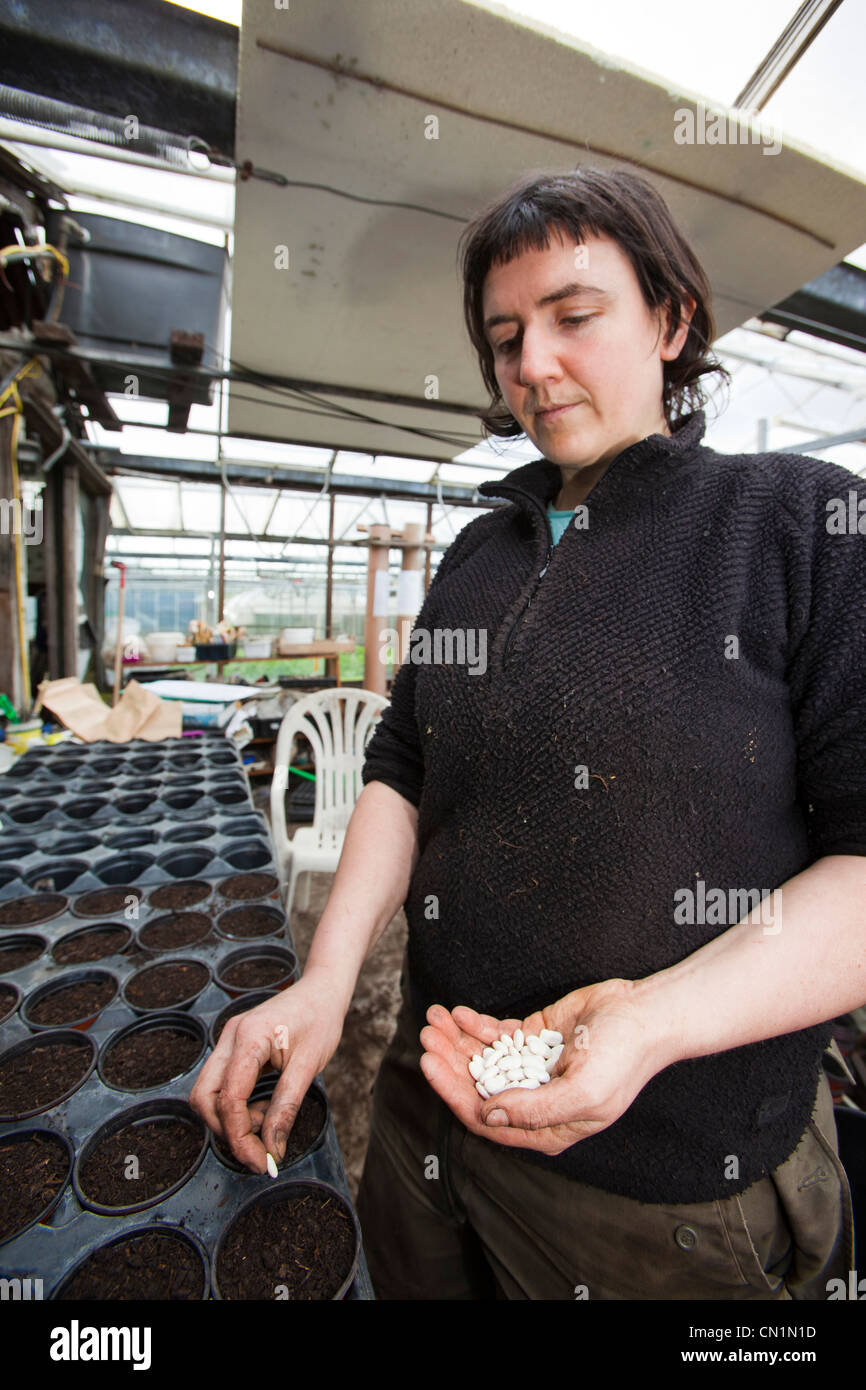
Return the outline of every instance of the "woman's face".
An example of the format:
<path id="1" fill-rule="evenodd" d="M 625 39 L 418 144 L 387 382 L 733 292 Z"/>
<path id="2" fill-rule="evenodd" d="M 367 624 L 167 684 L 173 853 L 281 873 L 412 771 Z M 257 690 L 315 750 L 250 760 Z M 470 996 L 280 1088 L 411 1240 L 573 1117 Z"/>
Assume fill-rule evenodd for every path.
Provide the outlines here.
<path id="1" fill-rule="evenodd" d="M 630 261 L 618 245 L 607 237 L 588 237 L 581 246 L 551 227 L 549 249 L 527 251 L 506 264 L 493 266 L 485 277 L 483 307 L 486 332 L 492 348 L 497 381 L 508 409 L 545 458 L 565 468 L 566 480 L 577 469 L 608 462 L 629 445 L 655 432 L 669 434 L 662 407 L 663 363 L 677 357 L 685 341 L 694 301 L 689 298 L 687 314 L 670 344 L 663 343 L 667 321 L 647 308 Z M 556 414 L 541 413 L 549 406 L 567 406 Z"/>

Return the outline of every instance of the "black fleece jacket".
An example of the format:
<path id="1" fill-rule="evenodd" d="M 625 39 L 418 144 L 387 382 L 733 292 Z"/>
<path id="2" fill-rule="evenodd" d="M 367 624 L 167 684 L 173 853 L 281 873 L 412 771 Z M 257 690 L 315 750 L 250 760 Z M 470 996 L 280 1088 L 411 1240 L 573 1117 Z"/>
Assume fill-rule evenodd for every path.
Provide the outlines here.
<path id="1" fill-rule="evenodd" d="M 430 1003 L 465 1004 L 500 1017 L 522 1017 L 578 987 L 613 977 L 640 979 L 685 958 L 747 914 L 737 890 L 764 896 L 824 855 L 866 855 L 866 483 L 842 467 L 799 454 L 724 455 L 703 445 L 704 413 L 696 410 L 669 437 L 654 433 L 614 458 L 555 548 L 544 508 L 562 486 L 559 467 L 540 458 L 480 487 L 483 496 L 508 500 L 469 523 L 442 558 L 413 630 L 486 633 L 486 665 L 457 660 L 404 661 L 367 749 L 362 778 L 387 783 L 417 807 L 420 855 L 405 903 L 411 995 L 420 1030 Z M 689 1203 L 727 1197 L 751 1185 L 792 1153 L 809 1122 L 829 1023 L 672 1065 L 652 1078 L 618 1122 L 555 1157 L 512 1151 L 582 1182 L 644 1202 Z M 835 925 L 830 914 L 813 922 L 815 954 Z M 769 952 L 784 939 L 784 918 L 761 944 Z M 716 889 L 729 910 L 701 909 Z M 722 1025 L 726 1000 L 715 1002 Z"/>

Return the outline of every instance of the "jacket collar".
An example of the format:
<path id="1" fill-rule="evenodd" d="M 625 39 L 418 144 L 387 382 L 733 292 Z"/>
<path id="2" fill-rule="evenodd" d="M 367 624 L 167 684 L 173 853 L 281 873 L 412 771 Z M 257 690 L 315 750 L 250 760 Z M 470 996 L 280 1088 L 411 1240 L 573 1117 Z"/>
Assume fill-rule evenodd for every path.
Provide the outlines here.
<path id="1" fill-rule="evenodd" d="M 596 487 L 614 471 L 616 477 L 657 476 L 659 471 L 666 472 L 692 457 L 700 446 L 706 427 L 705 411 L 699 408 L 682 418 L 670 436 L 654 433 L 629 446 L 612 460 Z M 527 497 L 544 507 L 556 498 L 562 486 L 562 476 L 559 466 L 543 457 L 512 470 L 500 479 L 488 481 L 478 486 L 477 492 L 486 497 Z"/>

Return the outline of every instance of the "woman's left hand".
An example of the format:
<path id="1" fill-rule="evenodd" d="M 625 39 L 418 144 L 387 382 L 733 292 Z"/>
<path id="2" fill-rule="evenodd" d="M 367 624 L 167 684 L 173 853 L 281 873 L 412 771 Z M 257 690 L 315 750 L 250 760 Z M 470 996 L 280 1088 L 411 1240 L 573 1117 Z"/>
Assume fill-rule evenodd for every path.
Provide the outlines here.
<path id="1" fill-rule="evenodd" d="M 420 1066 L 432 1087 L 469 1131 L 507 1146 L 531 1149 L 553 1156 L 616 1122 L 651 1078 L 665 1065 L 657 1040 L 647 1035 L 645 1017 L 632 981 L 613 979 L 571 992 L 556 1003 L 522 1020 L 500 1020 L 460 1005 L 451 1011 L 437 1004 L 431 1007 L 420 1040 L 425 1050 Z M 504 1033 L 512 1034 L 519 1026 L 527 1036 L 545 1028 L 563 1034 L 564 1047 L 549 1082 L 535 1089 L 510 1088 L 485 1101 L 477 1091 L 468 1069 L 470 1059 Z"/>

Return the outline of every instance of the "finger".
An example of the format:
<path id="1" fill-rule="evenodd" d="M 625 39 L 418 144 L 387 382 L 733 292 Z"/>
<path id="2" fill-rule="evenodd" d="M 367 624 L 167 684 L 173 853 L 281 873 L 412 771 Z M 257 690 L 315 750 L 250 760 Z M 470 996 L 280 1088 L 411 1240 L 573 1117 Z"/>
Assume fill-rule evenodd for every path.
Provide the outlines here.
<path id="1" fill-rule="evenodd" d="M 269 1106 L 271 1097 L 253 1102 L 248 1105 L 250 1121 L 250 1127 L 253 1133 L 258 1134 L 261 1129 L 265 1115 Z"/>
<path id="2" fill-rule="evenodd" d="M 510 1088 L 482 1103 L 481 1120 L 484 1126 L 517 1128 L 528 1132 L 551 1129 L 563 1125 L 584 1130 L 580 1137 L 596 1132 L 598 1127 L 592 1116 L 583 1111 L 579 1088 L 572 1081 L 559 1077 L 535 1090 L 520 1088 Z"/>
<path id="3" fill-rule="evenodd" d="M 438 1031 L 454 1046 L 458 1046 L 464 1034 L 455 1022 L 450 1012 L 441 1005 L 433 1005 L 427 1011 L 426 1017 L 430 1027 Z"/>
<path id="4" fill-rule="evenodd" d="M 462 1123 L 476 1133 L 480 1132 L 480 1098 L 468 1073 L 464 1076 L 461 1069 L 456 1072 L 453 1063 L 453 1051 L 446 1056 L 435 1049 L 424 1053 L 420 1061 L 421 1070 L 431 1086 Z"/>
<path id="5" fill-rule="evenodd" d="M 432 1053 L 442 1058 L 458 1076 L 471 1080 L 467 1065 L 478 1045 L 460 1033 L 456 1042 L 446 1035 L 437 1027 L 431 1025 L 420 1031 L 419 1040 L 426 1053 Z"/>
<path id="6" fill-rule="evenodd" d="M 488 1045 L 500 1038 L 503 1033 L 512 1036 L 515 1030 L 523 1025 L 520 1019 L 498 1019 L 492 1016 L 479 1013 L 467 1006 L 457 1006 L 451 1012 L 454 1021 L 461 1030 Z"/>
<path id="7" fill-rule="evenodd" d="M 485 1125 L 480 1119 L 481 1098 L 472 1085 L 466 1086 L 462 1080 L 456 1077 L 445 1059 L 434 1053 L 425 1053 L 421 1060 L 421 1069 L 431 1086 L 468 1130 L 475 1134 L 505 1147 L 531 1149 L 551 1155 L 559 1154 L 571 1141 L 570 1137 L 549 1130 L 535 1131 L 513 1127 Z"/>
<path id="8" fill-rule="evenodd" d="M 265 1158 L 259 1142 L 251 1131 L 250 1114 L 247 1103 L 260 1075 L 262 1046 L 254 1041 L 245 1043 L 238 1038 L 224 1077 L 223 1084 L 217 1098 L 217 1110 L 222 1124 L 223 1136 L 237 1160 L 261 1172 L 265 1171 Z"/>
<path id="9" fill-rule="evenodd" d="M 227 1066 L 233 1050 L 232 1040 L 237 1027 L 236 1020 L 232 1018 L 226 1024 L 216 1046 L 202 1068 L 188 1097 L 188 1102 L 192 1108 L 218 1137 L 226 1139 L 218 1108 L 218 1097 L 224 1085 Z"/>
<path id="10" fill-rule="evenodd" d="M 261 1141 L 264 1149 L 271 1153 L 279 1164 L 284 1158 L 288 1139 L 302 1102 L 318 1069 L 317 1062 L 299 1051 L 294 1053 L 281 1074 L 267 1108 L 261 1128 Z"/>

